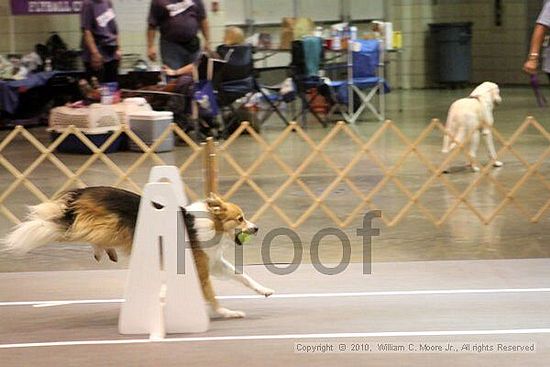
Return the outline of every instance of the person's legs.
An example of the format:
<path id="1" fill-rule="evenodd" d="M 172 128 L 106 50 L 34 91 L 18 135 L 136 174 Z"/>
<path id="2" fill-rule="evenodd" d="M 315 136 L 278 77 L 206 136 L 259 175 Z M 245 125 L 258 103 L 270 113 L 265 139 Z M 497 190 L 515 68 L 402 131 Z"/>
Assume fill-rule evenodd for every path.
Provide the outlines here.
<path id="1" fill-rule="evenodd" d="M 118 75 L 119 61 L 117 60 L 114 60 L 104 63 L 103 68 L 103 77 L 100 81 L 105 83 L 110 82 L 116 82 L 118 79 Z"/>
<path id="2" fill-rule="evenodd" d="M 172 69 L 178 69 L 195 61 L 198 56 L 198 52 L 190 52 L 184 47 L 180 44 L 175 43 L 161 39 L 160 42 L 160 49 L 162 61 L 163 63 Z"/>
<path id="3" fill-rule="evenodd" d="M 86 79 L 90 82 L 93 77 L 97 78 L 97 80 L 101 82 L 103 78 L 103 69 L 95 70 L 97 69 L 92 68 L 91 64 L 87 62 L 84 63 Z"/>
<path id="4" fill-rule="evenodd" d="M 92 77 L 96 77 L 100 83 L 116 82 L 118 78 L 118 72 L 120 61 L 116 59 L 116 52 L 117 48 L 114 46 L 105 46 L 100 48 L 101 54 L 104 60 L 110 60 L 105 62 L 104 62 L 101 68 L 97 70 L 93 69 L 90 62 L 84 62 L 87 80 L 90 81 Z"/>
<path id="5" fill-rule="evenodd" d="M 112 61 L 104 63 L 103 67 L 97 70 L 92 68 L 90 63 L 84 63 L 86 75 L 86 78 L 89 82 L 95 76 L 100 83 L 117 82 L 119 61 L 117 60 L 112 60 Z"/>

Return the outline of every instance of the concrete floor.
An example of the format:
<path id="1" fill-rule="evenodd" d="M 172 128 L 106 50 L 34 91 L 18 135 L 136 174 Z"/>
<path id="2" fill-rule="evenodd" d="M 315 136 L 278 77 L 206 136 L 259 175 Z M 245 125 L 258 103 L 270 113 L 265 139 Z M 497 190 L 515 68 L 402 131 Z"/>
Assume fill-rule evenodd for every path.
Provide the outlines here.
<path id="1" fill-rule="evenodd" d="M 373 261 L 527 258 L 550 256 L 550 212 L 546 212 L 539 224 L 531 224 L 514 205 L 510 205 L 489 225 L 484 225 L 462 205 L 446 223 L 438 228 L 428 221 L 418 209 L 413 208 L 402 222 L 388 229 L 379 221 L 374 221 L 381 229 L 381 235 L 373 240 Z M 417 137 L 433 117 L 444 120 L 449 103 L 453 100 L 467 94 L 469 90 L 423 90 L 390 93 L 388 97 L 388 115 L 410 139 Z M 0 271 L 23 271 L 124 268 L 125 264 L 94 263 L 91 259 L 88 247 L 59 245 L 37 250 L 25 258 L 16 258 L 0 253 Z M 496 127 L 508 139 L 528 115 L 532 115 L 550 131 L 549 110 L 537 108 L 531 89 L 502 87 L 503 104 L 495 110 Z M 517 199 L 532 216 L 550 197 L 549 191 L 540 180 L 532 178 L 517 194 Z M 261 264 L 260 245 L 264 235 L 275 228 L 287 225 L 269 208 L 257 222 L 261 229 L 259 238 L 245 249 L 245 264 Z M 371 190 L 382 177 L 382 173 L 366 155 L 349 173 L 350 180 L 363 192 Z M 486 216 L 505 198 L 492 183 L 486 180 L 466 198 Z M 29 176 L 45 194 L 52 195 L 66 178 L 50 162 L 44 162 Z M 294 184 L 275 202 L 292 218 L 298 218 L 312 203 L 298 185 Z M 268 159 L 251 177 L 269 196 L 289 177 Z M 303 180 L 318 196 L 336 176 L 319 157 L 304 171 Z M 515 144 L 515 148 L 529 163 L 534 163 L 548 147 L 548 141 L 530 128 Z M 385 216 L 391 218 L 408 202 L 406 198 L 392 182 L 372 199 Z M 438 217 L 457 200 L 438 182 L 420 198 L 420 202 Z M 509 190 L 526 171 L 521 162 L 509 152 L 500 157 L 506 163 L 503 168 L 492 171 L 491 175 Z M 410 191 L 416 191 L 426 179 L 429 172 L 413 155 L 396 175 Z M 1 153 L 23 171 L 38 156 L 38 152 L 19 137 Z M 297 167 L 311 150 L 295 133 L 276 152 L 290 167 Z M 342 219 L 357 205 L 357 199 L 347 185 L 341 184 L 328 196 L 327 203 Z M 393 133 L 382 135 L 375 145 L 377 155 L 389 168 L 403 152 L 404 146 Z M 244 167 L 248 167 L 262 151 L 250 138 L 242 135 L 228 151 Z M 303 242 L 305 250 L 304 260 L 308 261 L 308 245 L 318 229 L 335 226 L 319 209 L 297 232 Z M 346 137 L 340 136 L 327 146 L 327 154 L 342 168 L 358 150 Z M 110 185 L 117 179 L 102 162 L 96 162 L 82 178 L 89 185 Z M 5 201 L 7 206 L 18 216 L 23 217 L 25 205 L 38 202 L 23 186 Z M 244 208 L 246 213 L 253 213 L 263 202 L 245 183 L 232 199 Z M 293 245 L 283 237 L 277 237 L 271 249 L 272 261 L 277 262 L 291 262 Z M 440 153 L 441 135 L 434 133 L 420 146 L 420 150 L 436 164 L 444 160 Z M 198 193 L 202 193 L 201 162 L 198 158 L 184 175 L 185 183 Z M 321 261 L 340 261 L 341 245 L 328 236 L 321 244 Z M 362 225 L 358 217 L 345 232 L 351 240 L 353 261 L 362 261 L 362 238 L 356 236 L 356 229 Z M 219 163 L 221 192 L 226 192 L 239 177 L 221 156 Z M 281 133 L 282 123 L 273 117 L 263 128 L 261 137 L 272 142 Z M 131 152 L 120 152 L 108 155 L 123 171 L 135 161 L 139 155 Z M 190 154 L 189 148 L 179 146 L 175 151 L 160 155 L 169 164 L 181 164 Z M 464 190 L 476 176 L 468 171 L 449 175 L 450 181 L 460 190 Z M 367 140 L 381 124 L 370 119 L 357 125 L 355 130 Z M 130 177 L 140 185 L 145 183 L 152 163 L 150 159 Z M 58 155 L 69 168 L 76 170 L 89 156 Z M 319 141 L 328 131 L 311 120 L 307 131 L 314 141 Z M 13 181 L 13 176 L 0 166 L 0 192 Z M 0 237 L 9 230 L 11 223 L 0 215 Z M 46 143 L 49 136 L 41 129 L 31 129 L 32 133 Z M 546 161 L 538 171 L 549 181 L 550 165 Z M 404 111 L 398 112 L 398 93 L 402 93 Z M 479 159 L 483 163 L 488 160 L 481 146 Z M 452 164 L 463 165 L 463 156 Z M 0 138 L 8 133 L 0 131 Z"/>
<path id="2" fill-rule="evenodd" d="M 117 331 L 117 319 L 126 272 L 122 270 L 0 274 L 3 293 L 0 309 L 0 357 L 4 366 L 38 365 L 43 366 L 126 366 L 232 365 L 243 364 L 254 366 L 355 365 L 365 363 L 375 366 L 477 365 L 492 366 L 545 366 L 550 354 L 550 320 L 548 316 L 550 261 L 546 259 L 530 260 L 440 261 L 374 264 L 372 275 L 364 275 L 360 264 L 353 264 L 343 273 L 336 276 L 321 275 L 306 264 L 288 276 L 274 275 L 261 266 L 248 266 L 245 271 L 264 284 L 277 290 L 273 298 L 250 297 L 250 291 L 228 281 L 216 281 L 215 287 L 225 307 L 246 311 L 247 318 L 239 320 L 213 320 L 207 333 L 170 335 L 163 341 L 150 343 L 146 335 L 120 336 Z M 536 353 L 381 353 L 377 346 L 386 343 L 399 345 L 418 344 L 492 344 L 501 343 L 535 345 Z M 374 351 L 369 353 L 329 354 L 299 354 L 294 352 L 295 343 L 321 343 L 367 343 Z M 69 299 L 67 304 L 51 302 Z M 76 300 L 89 301 L 79 304 L 70 303 Z"/>
<path id="3" fill-rule="evenodd" d="M 322 293 L 355 291 L 419 289 L 520 288 L 547 287 L 550 246 L 550 212 L 546 212 L 538 224 L 531 223 L 510 205 L 490 225 L 483 225 L 463 206 L 442 226 L 436 227 L 424 218 L 419 210 L 413 209 L 401 223 L 390 229 L 375 220 L 382 233 L 372 243 L 373 274 L 371 278 L 359 276 L 317 278 L 317 274 L 305 271 L 286 277 L 278 277 L 252 266 L 250 270 L 280 293 Z M 250 317 L 242 321 L 216 321 L 206 337 L 223 336 L 311 333 L 376 332 L 369 340 L 377 342 L 386 338 L 386 331 L 461 330 L 547 328 L 548 292 L 536 292 L 523 295 L 501 294 L 424 297 L 375 297 L 366 304 L 357 299 L 315 298 L 228 301 L 228 306 L 247 310 Z M 14 367 L 44 360 L 43 365 L 124 365 L 176 365 L 187 359 L 199 365 L 213 359 L 223 365 L 253 362 L 264 365 L 355 364 L 368 360 L 370 365 L 458 365 L 537 365 L 548 356 L 550 340 L 544 332 L 526 335 L 452 336 L 453 341 L 535 341 L 539 352 L 533 355 L 463 355 L 455 356 L 370 354 L 361 356 L 323 355 L 307 356 L 291 353 L 295 340 L 210 341 L 136 345 L 100 345 L 0 350 L 0 357 Z M 0 253 L 0 301 L 120 298 L 124 275 L 125 259 L 117 264 L 93 261 L 89 245 L 50 245 L 19 258 Z M 54 307 L 50 308 L 0 307 L 0 344 L 46 341 L 119 339 L 116 329 L 117 304 Z M 455 99 L 467 95 L 470 90 L 426 90 L 391 93 L 388 99 L 388 115 L 408 137 L 415 138 L 434 117 L 444 120 L 449 104 Z M 502 87 L 503 104 L 494 111 L 497 129 L 508 138 L 529 114 L 550 131 L 550 110 L 537 108 L 531 89 Z M 285 224 L 269 209 L 257 222 L 261 229 L 259 238 L 244 250 L 245 265 L 264 264 L 260 254 L 262 237 L 271 230 Z M 550 199 L 549 189 L 533 178 L 517 195 L 530 214 L 535 212 Z M 533 130 L 528 130 L 516 144 L 517 151 L 533 164 L 548 147 L 548 142 Z M 350 173 L 350 178 L 361 190 L 368 191 L 380 180 L 382 174 L 366 156 Z M 318 229 L 335 226 L 320 210 L 296 231 L 303 242 L 304 263 L 309 263 L 309 243 Z M 292 185 L 276 203 L 293 218 L 298 217 L 311 203 L 297 185 Z M 488 180 L 467 198 L 486 215 L 504 198 Z M 48 162 L 40 166 L 30 177 L 42 191 L 52 195 L 65 178 Z M 427 179 L 428 171 L 416 158 L 410 158 L 396 176 L 413 192 Z M 22 171 L 39 155 L 19 138 L 1 153 Z M 526 170 L 511 153 L 500 158 L 506 165 L 490 174 L 509 189 Z M 393 217 L 407 201 L 395 186 L 389 186 L 373 199 L 386 216 Z M 287 177 L 267 161 L 252 177 L 267 194 L 272 194 Z M 319 195 L 335 176 L 319 159 L 305 173 L 304 182 Z M 277 152 L 292 167 L 297 167 L 311 150 L 294 134 Z M 329 197 L 329 205 L 342 218 L 358 204 L 349 187 L 340 184 Z M 454 201 L 440 185 L 435 185 L 419 200 L 436 215 L 441 215 Z M 395 135 L 387 134 L 375 144 L 377 154 L 387 166 L 396 161 L 404 148 Z M 261 151 L 244 135 L 229 150 L 245 168 L 252 163 Z M 340 136 L 328 148 L 328 154 L 342 167 L 358 149 Z M 103 163 L 97 163 L 82 177 L 88 185 L 110 185 L 116 180 Z M 271 260 L 276 263 L 289 263 L 295 247 L 280 236 L 271 245 Z M 321 244 L 320 259 L 325 264 L 338 262 L 343 254 L 341 245 L 329 237 Z M 18 216 L 23 214 L 25 205 L 37 202 L 26 189 L 21 188 L 5 202 Z M 351 242 L 353 263 L 362 263 L 362 239 L 355 234 L 362 222 L 358 219 L 345 231 Z M 246 185 L 233 199 L 249 213 L 254 212 L 262 202 Z M 433 134 L 419 148 L 435 162 L 441 162 L 441 135 Z M 225 191 L 239 178 L 222 157 L 220 161 L 220 190 Z M 200 159 L 190 167 L 184 178 L 189 186 L 200 193 L 202 188 Z M 269 141 L 275 140 L 284 126 L 273 117 L 262 129 L 262 137 Z M 178 147 L 175 151 L 160 155 L 167 163 L 180 164 L 191 153 L 187 147 Z M 138 158 L 137 153 L 119 152 L 108 156 L 124 170 Z M 467 171 L 450 175 L 450 181 L 463 190 L 476 175 Z M 367 140 L 381 124 L 370 120 L 356 125 L 356 131 Z M 88 156 L 58 155 L 69 168 L 77 169 Z M 328 132 L 310 121 L 307 132 L 317 142 Z M 146 182 L 150 161 L 131 176 L 140 186 Z M 390 341 L 446 341 L 447 337 L 397 337 Z M 7 188 L 14 178 L 0 166 L 0 193 Z M 243 294 L 243 290 L 221 283 L 221 294 Z M 545 161 L 538 172 L 550 181 L 550 163 Z M 30 131 L 42 141 L 48 142 L 47 132 L 39 128 Z M 0 215 L 0 238 L 12 225 Z M 398 112 L 398 93 L 402 93 L 404 112 Z M 96 270 L 92 272 L 58 273 L 54 271 Z M 487 159 L 481 147 L 480 160 L 485 163 Z M 8 133 L 0 130 L 0 139 Z"/>

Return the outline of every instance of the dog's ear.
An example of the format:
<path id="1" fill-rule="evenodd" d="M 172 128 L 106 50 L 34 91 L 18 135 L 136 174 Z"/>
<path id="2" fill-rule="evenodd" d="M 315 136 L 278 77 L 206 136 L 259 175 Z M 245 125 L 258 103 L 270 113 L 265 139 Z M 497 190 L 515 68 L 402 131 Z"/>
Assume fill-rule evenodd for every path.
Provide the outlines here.
<path id="1" fill-rule="evenodd" d="M 500 103 L 502 101 L 502 97 L 500 95 L 500 91 L 498 87 L 495 87 L 492 91 L 492 95 L 493 101 L 497 102 L 495 103 Z"/>
<path id="2" fill-rule="evenodd" d="M 206 199 L 206 203 L 210 212 L 216 215 L 220 214 L 226 210 L 226 206 L 224 201 L 219 196 L 214 193 L 210 193 L 209 197 Z"/>
<path id="3" fill-rule="evenodd" d="M 217 205 L 225 204 L 222 198 L 213 192 L 211 192 L 206 200 L 209 204 L 211 203 Z"/>
<path id="4" fill-rule="evenodd" d="M 491 96 L 491 91 L 493 88 L 495 84 L 494 83 L 485 81 L 479 85 L 471 92 L 470 97 L 481 98 L 487 97 Z"/>

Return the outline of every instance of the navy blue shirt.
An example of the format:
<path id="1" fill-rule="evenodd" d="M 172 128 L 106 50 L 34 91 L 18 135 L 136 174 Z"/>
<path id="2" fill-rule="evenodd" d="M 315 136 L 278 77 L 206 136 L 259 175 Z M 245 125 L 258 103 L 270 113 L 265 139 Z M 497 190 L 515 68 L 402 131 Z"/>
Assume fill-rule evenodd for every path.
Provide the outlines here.
<path id="1" fill-rule="evenodd" d="M 197 34 L 200 27 L 200 23 L 206 18 L 205 8 L 202 0 L 152 0 L 148 20 L 148 24 L 156 29 L 158 26 L 162 38 L 168 41 L 176 43 L 185 43 L 193 39 Z"/>
<path id="2" fill-rule="evenodd" d="M 118 29 L 116 21 L 116 17 L 110 0 L 84 0 L 81 11 L 81 29 L 91 31 L 97 46 L 105 61 L 111 61 L 114 57 L 114 51 L 116 50 L 117 42 Z M 82 41 L 83 54 L 82 58 L 86 62 L 90 62 L 90 52 Z"/>

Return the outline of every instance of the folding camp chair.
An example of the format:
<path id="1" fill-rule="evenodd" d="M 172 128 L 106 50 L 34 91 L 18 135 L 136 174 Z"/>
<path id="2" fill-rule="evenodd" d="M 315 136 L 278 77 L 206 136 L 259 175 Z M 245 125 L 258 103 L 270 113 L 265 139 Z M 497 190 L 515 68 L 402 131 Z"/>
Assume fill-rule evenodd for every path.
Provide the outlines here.
<path id="1" fill-rule="evenodd" d="M 311 106 L 319 96 L 330 98 L 330 91 L 324 81 L 319 75 L 319 71 L 324 58 L 324 52 L 321 37 L 306 37 L 301 40 L 296 40 L 292 42 L 291 57 L 291 71 L 292 77 L 296 86 L 298 96 L 302 102 L 301 107 L 297 114 L 292 117 L 293 122 L 301 117 L 302 121 L 302 125 L 305 125 L 307 114 L 311 113 L 319 123 L 326 127 L 328 122 Z M 313 89 L 317 92 L 308 97 L 308 92 Z"/>
<path id="2" fill-rule="evenodd" d="M 194 62 L 193 75 L 184 75 L 170 80 L 168 84 L 161 84 L 153 85 L 139 89 L 121 89 L 124 98 L 141 96 L 145 98 L 155 111 L 171 111 L 174 115 L 174 122 L 179 126 L 196 141 L 200 142 L 211 136 L 217 137 L 219 128 L 217 121 L 218 107 L 212 84 L 212 77 L 214 73 L 214 61 L 205 54 L 203 54 Z"/>
<path id="3" fill-rule="evenodd" d="M 217 92 L 219 106 L 223 109 L 227 110 L 231 113 L 222 113 L 222 117 L 225 126 L 224 131 L 225 137 L 240 124 L 239 117 L 243 114 L 238 111 L 248 103 L 255 94 L 261 95 L 262 99 L 269 105 L 270 111 L 275 112 L 284 122 L 288 124 L 288 120 L 280 110 L 278 102 L 265 92 L 256 79 L 254 72 L 253 47 L 249 44 L 243 45 L 221 45 L 217 48 L 217 52 L 222 59 L 223 66 L 221 67 L 219 72 L 215 72 L 213 80 L 215 88 Z M 259 130 L 259 124 L 255 124 L 255 128 Z M 266 117 L 259 122 L 261 123 Z"/>
<path id="4" fill-rule="evenodd" d="M 357 40 L 348 48 L 347 76 L 347 80 L 332 81 L 328 83 L 333 93 L 333 99 L 335 103 L 331 109 L 329 117 L 336 111 L 340 111 L 347 122 L 351 123 L 355 123 L 359 118 L 365 109 L 370 110 L 380 122 L 385 119 L 385 94 L 389 92 L 389 88 L 383 77 L 383 59 L 379 40 Z M 375 105 L 375 96 L 378 95 L 378 106 Z M 359 102 L 357 107 L 355 101 Z"/>

